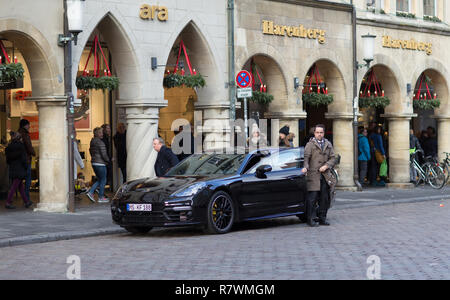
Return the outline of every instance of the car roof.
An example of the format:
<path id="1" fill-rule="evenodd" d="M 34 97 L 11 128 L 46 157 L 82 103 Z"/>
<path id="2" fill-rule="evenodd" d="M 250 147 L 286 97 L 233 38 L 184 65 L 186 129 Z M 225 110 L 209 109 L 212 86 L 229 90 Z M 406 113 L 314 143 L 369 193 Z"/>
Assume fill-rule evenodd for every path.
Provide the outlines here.
<path id="1" fill-rule="evenodd" d="M 204 151 L 204 153 L 209 154 L 217 153 L 230 154 L 255 154 L 259 152 L 268 152 L 272 153 L 281 151 L 297 149 L 304 149 L 304 147 L 264 147 L 256 149 L 252 148 L 245 147 L 236 147 L 234 148 L 215 148 Z"/>

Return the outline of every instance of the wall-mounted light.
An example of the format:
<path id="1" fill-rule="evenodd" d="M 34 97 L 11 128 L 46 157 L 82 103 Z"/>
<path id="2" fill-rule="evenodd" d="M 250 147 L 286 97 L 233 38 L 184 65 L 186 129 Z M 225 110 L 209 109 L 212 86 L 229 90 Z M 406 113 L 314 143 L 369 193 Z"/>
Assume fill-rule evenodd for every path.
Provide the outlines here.
<path id="1" fill-rule="evenodd" d="M 65 36 L 62 34 L 58 34 L 58 45 L 63 46 L 69 42 L 73 40 L 75 45 L 77 45 L 77 35 L 83 31 L 83 14 L 84 10 L 85 0 L 66 0 L 67 6 L 67 12 L 66 10 L 68 25 L 68 29 L 71 34 L 70 36 Z"/>
<path id="2" fill-rule="evenodd" d="M 170 65 L 158 65 L 157 61 L 157 57 L 151 57 L 151 68 L 152 70 L 156 70 L 159 67 L 163 66 L 165 67 Z M 181 61 L 179 61 L 178 67 L 181 69 L 185 68 L 184 67 L 184 63 L 181 59 Z M 174 64 L 173 66 L 175 66 Z M 195 69 L 194 70 L 195 72 Z"/>
<path id="3" fill-rule="evenodd" d="M 299 78 L 298 77 L 294 77 L 294 89 L 297 90 L 299 88 L 300 84 Z"/>
<path id="4" fill-rule="evenodd" d="M 357 64 L 358 69 L 359 68 L 364 67 L 370 68 L 370 64 L 374 59 L 374 45 L 376 36 L 368 33 L 367 35 L 362 35 L 361 37 L 363 41 L 363 60 L 367 63 L 365 64 Z"/>

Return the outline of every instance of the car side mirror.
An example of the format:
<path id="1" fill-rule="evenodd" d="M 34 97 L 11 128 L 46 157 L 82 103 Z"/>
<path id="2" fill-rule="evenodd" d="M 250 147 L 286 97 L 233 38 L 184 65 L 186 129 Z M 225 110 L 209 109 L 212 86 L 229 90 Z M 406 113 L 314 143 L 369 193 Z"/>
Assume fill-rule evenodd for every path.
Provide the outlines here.
<path id="1" fill-rule="evenodd" d="M 256 177 L 259 178 L 266 178 L 268 177 L 264 174 L 272 171 L 272 167 L 269 165 L 260 165 L 256 170 Z"/>

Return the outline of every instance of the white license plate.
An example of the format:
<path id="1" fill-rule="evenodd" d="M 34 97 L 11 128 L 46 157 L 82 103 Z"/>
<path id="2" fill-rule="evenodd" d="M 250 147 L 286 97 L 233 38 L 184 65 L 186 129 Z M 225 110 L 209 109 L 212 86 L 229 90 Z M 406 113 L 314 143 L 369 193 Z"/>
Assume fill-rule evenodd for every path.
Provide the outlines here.
<path id="1" fill-rule="evenodd" d="M 152 204 L 127 204 L 127 211 L 152 211 Z"/>

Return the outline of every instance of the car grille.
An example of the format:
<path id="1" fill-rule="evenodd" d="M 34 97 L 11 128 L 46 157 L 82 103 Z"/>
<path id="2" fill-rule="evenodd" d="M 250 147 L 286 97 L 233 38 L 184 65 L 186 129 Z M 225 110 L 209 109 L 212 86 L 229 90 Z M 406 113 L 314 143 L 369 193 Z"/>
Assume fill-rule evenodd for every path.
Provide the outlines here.
<path id="1" fill-rule="evenodd" d="M 154 210 L 158 210 L 160 211 L 146 212 L 130 212 L 126 211 L 126 206 L 120 206 L 122 213 L 119 215 L 113 213 L 114 220 L 121 223 L 130 224 L 155 224 L 176 223 L 182 221 L 188 221 L 192 218 L 186 218 L 186 212 L 182 212 L 160 209 L 164 206 L 154 205 Z"/>

